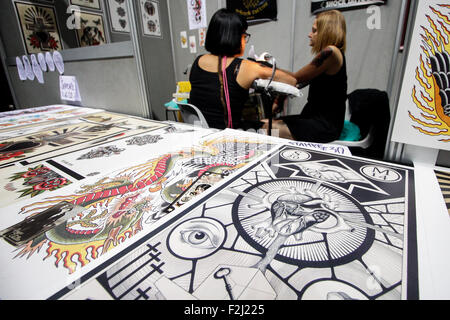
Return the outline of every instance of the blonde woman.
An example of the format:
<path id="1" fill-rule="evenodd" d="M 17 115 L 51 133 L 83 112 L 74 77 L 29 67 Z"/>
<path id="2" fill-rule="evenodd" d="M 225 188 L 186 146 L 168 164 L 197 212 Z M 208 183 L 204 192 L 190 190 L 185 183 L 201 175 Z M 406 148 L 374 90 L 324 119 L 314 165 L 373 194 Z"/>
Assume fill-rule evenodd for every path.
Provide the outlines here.
<path id="1" fill-rule="evenodd" d="M 333 10 L 321 13 L 316 17 L 309 35 L 310 45 L 315 58 L 308 64 L 296 72 L 292 74 L 302 86 L 309 84 L 309 91 L 307 103 L 300 115 L 288 116 L 273 121 L 273 129 L 280 129 L 280 137 L 301 141 L 327 143 L 338 139 L 343 129 L 345 114 L 345 104 L 347 97 L 347 79 L 345 54 L 346 46 L 346 21 L 339 11 Z M 268 128 L 268 120 L 264 120 L 264 128 Z"/>

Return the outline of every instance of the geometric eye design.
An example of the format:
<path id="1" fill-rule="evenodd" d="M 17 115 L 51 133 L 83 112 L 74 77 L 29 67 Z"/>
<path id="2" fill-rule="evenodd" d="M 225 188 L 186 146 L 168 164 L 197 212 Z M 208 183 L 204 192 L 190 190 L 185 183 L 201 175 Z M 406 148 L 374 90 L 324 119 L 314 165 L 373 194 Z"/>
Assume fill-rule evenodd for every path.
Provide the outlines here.
<path id="1" fill-rule="evenodd" d="M 183 222 L 173 229 L 168 237 L 167 244 L 170 251 L 175 255 L 182 259 L 197 259 L 206 257 L 212 254 L 221 248 L 226 238 L 226 232 L 224 226 L 216 220 L 208 218 L 195 218 Z"/>

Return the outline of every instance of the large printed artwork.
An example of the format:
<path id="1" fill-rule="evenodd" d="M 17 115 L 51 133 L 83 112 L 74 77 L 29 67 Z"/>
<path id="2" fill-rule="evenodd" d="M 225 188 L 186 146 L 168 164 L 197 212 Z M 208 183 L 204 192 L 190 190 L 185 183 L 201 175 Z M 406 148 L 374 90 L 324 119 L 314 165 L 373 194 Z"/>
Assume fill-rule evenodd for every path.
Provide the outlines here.
<path id="1" fill-rule="evenodd" d="M 14 128 L 18 122 L 37 116 L 49 119 L 58 114 L 75 111 L 50 106 L 11 113 L 1 119 L 1 123 L 12 123 L 14 130 L 0 132 L 0 155 L 0 299 L 223 299 L 227 300 L 260 299 L 412 299 L 418 298 L 415 217 L 414 176 L 411 168 L 374 161 L 348 157 L 348 149 L 340 146 L 295 142 L 241 131 L 204 129 L 182 124 L 164 123 L 98 110 L 38 126 Z"/>
<path id="2" fill-rule="evenodd" d="M 106 262 L 128 246 L 173 216 L 172 210 L 165 210 L 189 187 L 207 172 L 212 172 L 219 175 L 201 180 L 201 187 L 206 190 L 266 152 L 273 146 L 252 136 L 239 136 L 219 133 L 192 147 L 156 156 L 144 162 L 136 162 L 125 168 L 84 180 L 80 183 L 67 186 L 57 195 L 41 195 L 34 199 L 4 208 L 1 222 L 1 229 L 7 228 L 22 220 L 66 203 L 81 208 L 81 212 L 66 222 L 38 236 L 24 244 L 13 245 L 0 241 L 0 259 L 2 266 L 10 266 L 1 273 L 0 297 L 6 299 L 15 297 L 32 298 L 47 298 L 56 292 L 67 289 L 67 281 L 76 281 L 81 275 Z M 176 201 L 175 209 L 190 201 L 192 197 Z M 22 281 L 38 271 L 41 277 Z M 39 288 L 39 290 L 28 290 L 31 288 Z"/>
<path id="3" fill-rule="evenodd" d="M 352 300 L 381 299 L 418 299 L 417 259 L 413 170 L 407 168 L 381 163 L 330 155 L 289 146 L 283 146 L 260 161 L 254 162 L 217 189 L 192 205 L 187 204 L 176 221 L 141 239 L 128 254 L 66 298 L 159 299 L 252 300 L 329 299 Z"/>
<path id="4" fill-rule="evenodd" d="M 431 0 L 433 1 L 419 1 L 415 25 L 409 54 L 404 77 L 392 139 L 394 141 L 432 148 L 450 150 L 450 10 L 450 5 L 445 1 Z"/>

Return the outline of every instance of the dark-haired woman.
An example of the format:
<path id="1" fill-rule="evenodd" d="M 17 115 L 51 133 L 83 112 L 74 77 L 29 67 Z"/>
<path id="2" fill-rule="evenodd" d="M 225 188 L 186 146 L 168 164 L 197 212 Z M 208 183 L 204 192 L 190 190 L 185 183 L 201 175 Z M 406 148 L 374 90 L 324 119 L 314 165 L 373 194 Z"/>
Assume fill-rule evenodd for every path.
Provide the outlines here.
<path id="1" fill-rule="evenodd" d="M 249 96 L 249 89 L 254 81 L 259 78 L 264 79 L 270 78 L 272 74 L 272 69 L 255 62 L 239 58 L 244 54 L 246 44 L 251 36 L 247 32 L 248 24 L 244 17 L 226 9 L 221 9 L 213 15 L 209 25 L 206 37 L 205 48 L 209 53 L 198 57 L 193 64 L 190 75 L 191 90 L 189 102 L 199 108 L 205 117 L 210 127 L 221 129 L 227 128 L 243 128 L 241 121 L 242 109 Z M 294 77 L 282 71 L 277 71 L 273 80 L 295 85 L 296 81 Z"/>
<path id="2" fill-rule="evenodd" d="M 347 79 L 345 54 L 346 46 L 346 24 L 345 19 L 339 11 L 333 10 L 321 13 L 316 17 L 309 35 L 312 52 L 317 55 L 311 62 L 293 74 L 300 84 L 309 84 L 309 90 L 308 101 L 300 115 L 287 116 L 273 121 L 272 128 L 279 131 L 280 137 L 301 141 L 328 143 L 339 139 L 344 124 L 347 95 Z M 264 120 L 265 124 L 263 128 L 267 129 L 269 120 Z"/>

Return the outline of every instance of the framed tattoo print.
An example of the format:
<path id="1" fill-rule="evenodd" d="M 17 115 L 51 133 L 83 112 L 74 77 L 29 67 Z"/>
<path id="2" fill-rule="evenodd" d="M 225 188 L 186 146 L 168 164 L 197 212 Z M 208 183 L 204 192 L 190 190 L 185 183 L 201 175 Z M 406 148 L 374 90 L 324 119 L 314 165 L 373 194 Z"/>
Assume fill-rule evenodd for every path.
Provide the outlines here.
<path id="1" fill-rule="evenodd" d="M 125 0 L 108 0 L 109 14 L 110 19 L 111 23 L 111 27 L 113 32 L 126 33 L 130 33 L 130 27 L 128 14 L 127 7 Z"/>
<path id="2" fill-rule="evenodd" d="M 100 10 L 101 8 L 100 0 L 70 0 L 70 2 L 72 5 L 76 5 L 87 8 Z"/>
<path id="3" fill-rule="evenodd" d="M 162 37 L 160 18 L 159 9 L 159 3 L 156 1 L 144 0 L 140 0 L 140 4 L 141 14 L 143 26 L 143 34 L 146 36 Z"/>
<path id="4" fill-rule="evenodd" d="M 14 3 L 22 36 L 27 54 L 39 53 L 40 52 L 45 51 L 62 50 L 62 44 L 60 40 L 60 34 L 56 17 L 55 10 L 52 6 L 33 4 L 26 2 L 14 1 Z"/>
<path id="5" fill-rule="evenodd" d="M 93 13 L 81 12 L 80 15 L 80 21 L 81 29 L 76 30 L 77 34 L 77 39 L 80 46 L 81 47 L 93 46 L 102 45 L 108 42 L 106 35 L 105 30 L 104 20 L 102 15 Z"/>

